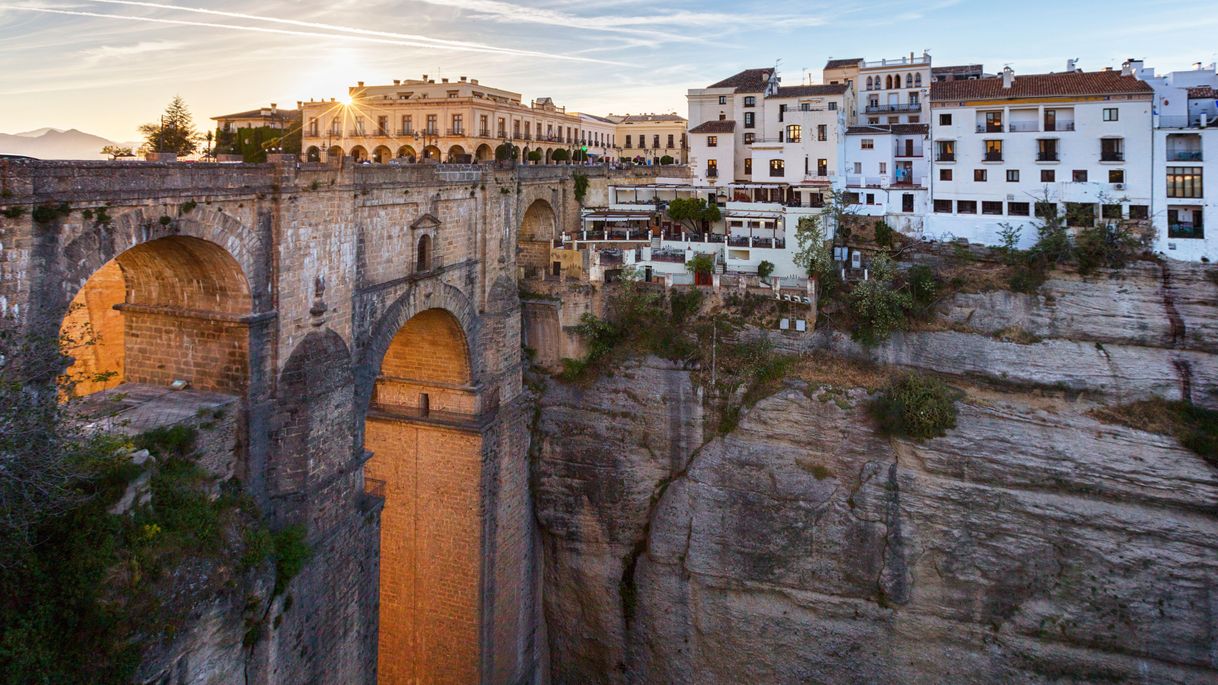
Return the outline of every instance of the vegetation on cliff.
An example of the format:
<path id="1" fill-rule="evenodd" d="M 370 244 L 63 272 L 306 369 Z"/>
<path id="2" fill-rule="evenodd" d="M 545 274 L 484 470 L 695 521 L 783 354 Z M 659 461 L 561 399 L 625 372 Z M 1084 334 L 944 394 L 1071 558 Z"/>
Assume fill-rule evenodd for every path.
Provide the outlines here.
<path id="1" fill-rule="evenodd" d="M 1156 398 L 1110 407 L 1099 408 L 1091 413 L 1096 419 L 1140 430 L 1172 436 L 1184 446 L 1202 457 L 1213 466 L 1218 467 L 1218 411 L 1203 408 L 1186 401 L 1172 401 Z"/>
<path id="2" fill-rule="evenodd" d="M 945 435 L 948 429 L 956 427 L 957 411 L 955 404 L 959 394 L 936 378 L 911 372 L 896 379 L 873 401 L 870 408 L 882 434 L 920 439 L 928 439 Z"/>

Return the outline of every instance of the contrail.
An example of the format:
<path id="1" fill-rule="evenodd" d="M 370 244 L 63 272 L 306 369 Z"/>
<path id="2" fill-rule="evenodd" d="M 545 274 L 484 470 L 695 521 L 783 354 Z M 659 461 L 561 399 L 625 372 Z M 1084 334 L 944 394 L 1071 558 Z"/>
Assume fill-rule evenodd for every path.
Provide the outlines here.
<path id="1" fill-rule="evenodd" d="M 225 29 L 251 32 L 321 38 L 339 38 L 341 34 L 312 31 L 303 31 L 263 27 L 124 15 L 41 7 L 28 7 L 8 5 L 0 5 L 0 9 L 96 18 L 115 19 L 153 23 Z M 449 41 L 441 42 L 424 37 L 414 38 L 397 38 L 365 37 L 364 42 L 392 45 L 419 47 L 532 57 L 603 64 L 622 65 L 620 62 L 523 50 Z"/>

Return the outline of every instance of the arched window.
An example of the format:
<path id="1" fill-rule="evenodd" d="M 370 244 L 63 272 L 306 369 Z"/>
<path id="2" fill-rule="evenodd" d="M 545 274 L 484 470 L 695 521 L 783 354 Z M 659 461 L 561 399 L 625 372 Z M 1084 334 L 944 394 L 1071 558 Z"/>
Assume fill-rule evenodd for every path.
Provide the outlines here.
<path id="1" fill-rule="evenodd" d="M 893 88 L 892 79 L 892 75 L 887 75 L 885 80 L 886 88 L 887 89 L 891 89 Z"/>
<path id="2" fill-rule="evenodd" d="M 431 237 L 425 234 L 418 240 L 416 271 L 422 272 L 430 270 L 432 262 L 431 246 Z"/>
<path id="3" fill-rule="evenodd" d="M 905 88 L 911 88 L 913 84 L 913 78 L 911 73 L 907 73 L 905 77 Z"/>
<path id="4" fill-rule="evenodd" d="M 873 81 L 872 77 L 868 76 L 866 82 L 866 90 L 873 90 Z"/>
<path id="5" fill-rule="evenodd" d="M 921 87 L 922 83 L 921 73 L 916 73 L 914 76 L 914 83 L 915 87 Z"/>

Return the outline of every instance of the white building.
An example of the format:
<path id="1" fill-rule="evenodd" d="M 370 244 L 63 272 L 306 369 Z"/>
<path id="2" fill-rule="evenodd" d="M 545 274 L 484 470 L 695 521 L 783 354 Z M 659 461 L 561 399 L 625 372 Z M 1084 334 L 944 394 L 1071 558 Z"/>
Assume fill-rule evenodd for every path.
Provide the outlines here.
<path id="1" fill-rule="evenodd" d="M 867 125 L 925 123 L 929 114 L 928 91 L 932 78 L 931 56 L 927 53 L 917 56 L 912 52 L 906 57 L 869 61 L 859 58 L 828 60 L 822 72 L 823 81 L 828 84 L 850 84 L 853 99 L 858 105 L 848 113 L 850 125 L 869 124 Z"/>
<path id="2" fill-rule="evenodd" d="M 580 119 L 580 138 L 579 143 L 582 148 L 587 147 L 587 153 L 591 159 L 612 158 L 617 157 L 617 149 L 615 135 L 616 123 L 607 118 L 580 112 L 578 115 Z"/>
<path id="3" fill-rule="evenodd" d="M 1134 75 L 1113 70 L 1016 76 L 1008 67 L 1000 77 L 934 82 L 931 87 L 933 164 L 931 178 L 932 204 L 926 232 L 935 237 L 964 237 L 974 242 L 998 245 L 1003 224 L 1022 228 L 1022 245 L 1029 246 L 1035 239 L 1037 202 L 1047 202 L 1064 211 L 1072 223 L 1080 225 L 1102 218 L 1150 219 L 1152 192 L 1152 88 Z"/>
<path id="4" fill-rule="evenodd" d="M 928 180 L 930 165 L 929 125 L 925 124 L 855 125 L 846 130 L 846 197 L 859 215 L 880 218 L 890 226 L 907 234 L 922 234 L 924 218 L 929 209 Z"/>
<path id="5" fill-rule="evenodd" d="M 1205 68 L 1198 64 L 1192 70 L 1172 72 L 1158 77 L 1139 60 L 1130 59 L 1124 68 L 1150 85 L 1155 91 L 1153 182 L 1153 220 L 1156 230 L 1156 250 L 1171 258 L 1198 261 L 1218 261 L 1218 171 L 1215 164 L 1218 159 L 1218 75 L 1213 64 Z"/>

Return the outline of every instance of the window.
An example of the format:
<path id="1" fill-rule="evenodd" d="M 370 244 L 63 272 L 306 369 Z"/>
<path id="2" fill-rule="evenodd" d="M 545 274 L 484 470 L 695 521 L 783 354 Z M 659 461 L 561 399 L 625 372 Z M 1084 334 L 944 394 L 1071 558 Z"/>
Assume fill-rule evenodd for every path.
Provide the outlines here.
<path id="1" fill-rule="evenodd" d="M 939 181 L 953 181 L 953 169 L 939 169 Z"/>
<path id="2" fill-rule="evenodd" d="M 976 201 L 970 200 L 959 200 L 957 203 L 957 214 L 976 214 L 977 210 Z"/>
<path id="3" fill-rule="evenodd" d="M 745 107 L 754 107 L 756 103 L 756 99 L 755 96 L 746 96 L 743 103 Z"/>
<path id="4" fill-rule="evenodd" d="M 861 201 L 860 196 L 857 192 L 848 192 L 843 193 L 843 201 L 845 204 L 854 205 L 860 204 Z"/>
<path id="5" fill-rule="evenodd" d="M 987 169 L 974 169 L 974 182 L 983 182 L 987 181 Z"/>
<path id="6" fill-rule="evenodd" d="M 1201 208 L 1176 208 L 1167 210 L 1168 228 L 1168 238 L 1199 239 L 1204 238 L 1203 219 L 1203 212 Z"/>
<path id="7" fill-rule="evenodd" d="M 1040 181 L 1043 183 L 1050 183 L 1055 182 L 1055 170 L 1050 169 L 1046 170 L 1041 170 L 1040 175 Z"/>
<path id="8" fill-rule="evenodd" d="M 751 132 L 747 132 L 743 134 L 743 140 L 744 144 L 751 144 L 755 142 L 755 134 Z"/>
<path id="9" fill-rule="evenodd" d="M 936 199 L 933 203 L 933 208 L 935 213 L 952 213 L 952 200 L 944 200 Z"/>
<path id="10" fill-rule="evenodd" d="M 872 205 L 876 204 L 875 197 L 874 193 L 865 193 L 865 201 L 867 205 Z"/>
<path id="11" fill-rule="evenodd" d="M 1084 183 L 1088 181 L 1088 170 L 1072 170 L 1072 181 L 1076 183 Z"/>
<path id="12" fill-rule="evenodd" d="M 785 174 L 785 165 L 783 159 L 774 159 L 770 161 L 770 177 L 783 177 Z"/>
<path id="13" fill-rule="evenodd" d="M 1106 122 L 1114 122 L 1119 120 L 1119 109 L 1114 107 L 1114 108 L 1103 108 L 1102 120 Z"/>
<path id="14" fill-rule="evenodd" d="M 724 112 L 720 112 L 718 118 L 721 121 L 726 120 L 726 115 Z"/>
<path id="15" fill-rule="evenodd" d="M 1003 203 L 999 201 L 982 201 L 982 214 L 989 215 L 1003 215 Z"/>
<path id="16" fill-rule="evenodd" d="M 718 99 L 718 104 L 721 105 L 726 105 L 727 103 L 727 97 L 723 95 L 721 95 Z"/>
<path id="17" fill-rule="evenodd" d="M 1124 183 L 1124 169 L 1114 169 L 1108 171 L 1108 182 L 1114 184 L 1119 184 Z"/>
<path id="18" fill-rule="evenodd" d="M 882 176 L 883 175 L 887 173 L 887 169 L 886 162 L 880 162 L 879 165 L 879 172 Z"/>
<path id="19" fill-rule="evenodd" d="M 479 120 L 480 124 L 480 130 L 479 135 L 484 136 L 484 137 L 489 135 L 489 117 L 486 115 L 481 115 Z"/>
<path id="20" fill-rule="evenodd" d="M 309 136 L 314 137 L 318 137 L 318 120 L 315 118 L 310 118 L 309 125 Z"/>
<path id="21" fill-rule="evenodd" d="M 706 167 L 706 176 L 710 178 L 718 177 L 718 171 L 717 160 L 711 159 L 707 160 Z"/>
<path id="22" fill-rule="evenodd" d="M 747 176 L 752 174 L 752 158 L 744 158 L 744 172 Z"/>
<path id="23" fill-rule="evenodd" d="M 984 160 L 988 162 L 1002 161 L 1002 140 L 986 140 L 984 150 Z"/>
<path id="24" fill-rule="evenodd" d="M 874 139 L 862 139 L 860 143 L 861 149 L 869 150 L 874 148 Z"/>
<path id="25" fill-rule="evenodd" d="M 817 176 L 824 177 L 828 175 L 827 164 L 827 159 L 817 159 Z"/>
<path id="26" fill-rule="evenodd" d="M 717 136 L 707 136 L 707 147 L 717 147 L 717 143 L 718 139 Z M 626 147 L 629 148 L 630 146 L 630 138 L 629 134 L 626 138 Z"/>
<path id="27" fill-rule="evenodd" d="M 505 137 L 506 131 L 506 122 L 504 118 L 500 117 L 497 122 L 497 133 L 499 137 Z"/>
<path id="28" fill-rule="evenodd" d="M 786 127 L 787 142 L 796 143 L 801 142 L 802 136 L 802 129 L 801 125 L 795 124 L 791 124 Z"/>
<path id="29" fill-rule="evenodd" d="M 866 90 L 874 90 L 874 85 L 873 78 L 870 76 L 868 76 L 866 82 Z"/>
<path id="30" fill-rule="evenodd" d="M 417 249 L 416 271 L 426 271 L 431 269 L 432 260 L 431 249 L 431 237 L 425 234 L 419 238 Z"/>
<path id="31" fill-rule="evenodd" d="M 1109 162 L 1114 161 L 1124 161 L 1123 138 L 1106 138 L 1101 140 L 1101 161 Z"/>
<path id="32" fill-rule="evenodd" d="M 1129 205 L 1129 219 L 1134 220 L 1149 220 L 1149 205 Z"/>
<path id="33" fill-rule="evenodd" d="M 1202 167 L 1169 167 L 1167 169 L 1167 196 L 1173 198 L 1202 198 Z"/>
<path id="34" fill-rule="evenodd" d="M 853 174 L 862 174 L 862 162 L 853 162 Z"/>
<path id="35" fill-rule="evenodd" d="M 657 134 L 653 136 L 652 147 L 658 149 L 660 146 L 660 136 Z"/>
<path id="36" fill-rule="evenodd" d="M 1094 226 L 1095 222 L 1095 205 L 1088 203 L 1072 203 L 1068 202 L 1066 205 L 1066 211 L 1067 225 L 1083 227 Z"/>
<path id="37" fill-rule="evenodd" d="M 674 148 L 674 144 L 675 140 L 674 138 L 674 134 L 667 134 L 667 148 Z"/>
<path id="38" fill-rule="evenodd" d="M 870 124 L 877 124 L 880 122 L 879 121 L 878 117 L 869 117 L 868 122 Z"/>
<path id="39" fill-rule="evenodd" d="M 1035 216 L 1042 219 L 1050 219 L 1056 217 L 1057 213 L 1057 205 L 1052 202 L 1035 202 Z"/>
<path id="40" fill-rule="evenodd" d="M 1006 172 L 1006 182 L 1019 182 L 1020 178 L 1020 171 L 1017 169 L 1008 169 Z"/>
<path id="41" fill-rule="evenodd" d="M 952 125 L 952 114 L 948 113 L 941 113 L 939 116 L 939 125 L 944 126 L 948 126 Z"/>
<path id="42" fill-rule="evenodd" d="M 714 136 L 708 136 L 707 141 L 707 145 L 710 147 L 714 147 L 717 143 L 717 138 Z M 625 137 L 625 148 L 632 148 L 632 137 L 629 133 Z"/>
<path id="43" fill-rule="evenodd" d="M 745 112 L 744 115 L 744 128 L 755 128 L 755 112 Z"/>
<path id="44" fill-rule="evenodd" d="M 1121 204 L 1103 204 L 1101 207 L 1101 217 L 1104 219 L 1121 219 L 1122 217 Z"/>
<path id="45" fill-rule="evenodd" d="M 914 76 L 914 87 L 922 87 L 922 78 L 920 73 L 916 73 Z"/>
<path id="46" fill-rule="evenodd" d="M 1007 214 L 1013 216 L 1028 216 L 1030 213 L 1030 204 L 1026 202 L 1007 202 Z"/>
<path id="47" fill-rule="evenodd" d="M 828 110 L 831 111 L 836 111 L 837 109 L 837 102 L 835 101 L 832 101 L 828 102 Z"/>
<path id="48" fill-rule="evenodd" d="M 431 135 L 438 135 L 438 115 L 431 114 L 426 116 L 426 132 Z"/>
<path id="49" fill-rule="evenodd" d="M 389 135 L 389 116 L 378 116 L 377 121 L 377 136 L 385 136 Z"/>
<path id="50" fill-rule="evenodd" d="M 1037 161 L 1044 162 L 1058 162 L 1057 139 L 1037 139 Z"/>
<path id="51" fill-rule="evenodd" d="M 936 157 L 936 161 L 943 162 L 950 162 L 955 161 L 955 152 L 954 154 L 955 145 L 955 141 L 939 141 L 935 143 L 937 147 Z"/>
<path id="52" fill-rule="evenodd" d="M 355 135 L 360 136 L 365 135 L 364 124 L 364 119 L 361 117 L 356 117 L 354 121 L 355 131 Z"/>
<path id="53" fill-rule="evenodd" d="M 910 213 L 914 212 L 914 195 L 906 193 L 902 195 L 902 212 L 906 213 Z"/>
<path id="54" fill-rule="evenodd" d="M 458 135 L 463 133 L 463 115 L 459 114 L 453 114 L 452 117 L 452 125 L 453 133 Z"/>

